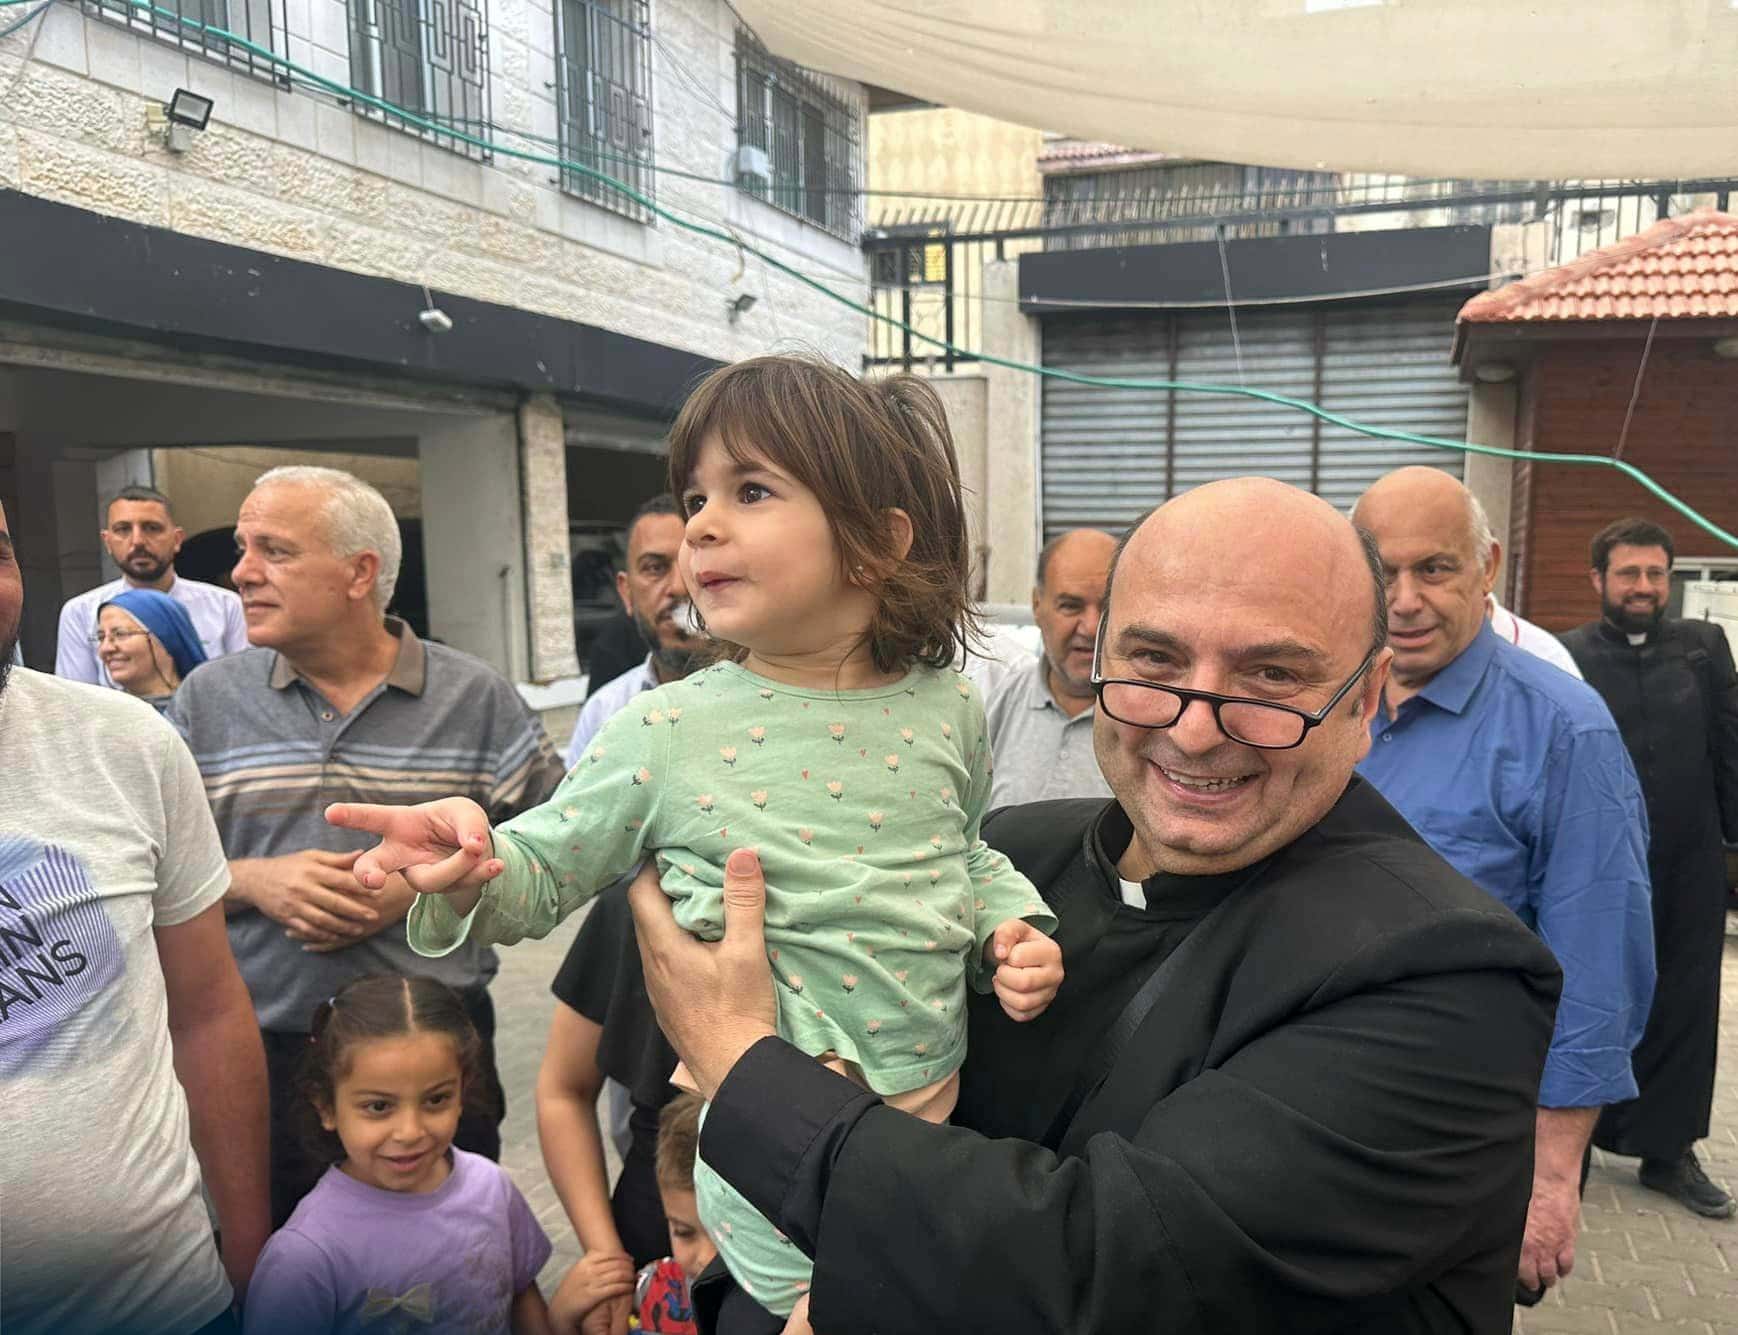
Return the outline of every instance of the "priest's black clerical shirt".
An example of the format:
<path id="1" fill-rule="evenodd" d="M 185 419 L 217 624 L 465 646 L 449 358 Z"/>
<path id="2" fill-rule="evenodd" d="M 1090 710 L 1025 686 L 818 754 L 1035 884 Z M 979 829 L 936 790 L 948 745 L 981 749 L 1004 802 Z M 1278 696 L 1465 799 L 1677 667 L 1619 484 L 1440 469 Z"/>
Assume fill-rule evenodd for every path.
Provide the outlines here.
<path id="1" fill-rule="evenodd" d="M 1126 897 L 1114 866 L 1132 834 L 1119 806 L 1065 801 L 1012 809 L 988 820 L 983 833 L 1036 882 L 1057 915 L 1067 977 L 1051 1009 L 1030 1024 L 1011 1023 L 988 998 L 975 1003 L 956 1122 L 938 1127 L 902 1114 L 773 1037 L 751 1047 L 720 1087 L 703 1132 L 702 1155 L 815 1260 L 810 1320 L 823 1334 L 1007 1332 L 1506 1332 L 1530 1188 L 1535 1101 L 1561 979 L 1553 958 L 1517 918 L 1437 857 L 1366 782 L 1355 779 L 1324 820 L 1251 873 L 1207 878 L 1156 876 Z M 1202 937 L 1167 975 L 1157 1003 L 1055 1147 L 1039 1143 L 1132 994 L 1201 922 Z"/>

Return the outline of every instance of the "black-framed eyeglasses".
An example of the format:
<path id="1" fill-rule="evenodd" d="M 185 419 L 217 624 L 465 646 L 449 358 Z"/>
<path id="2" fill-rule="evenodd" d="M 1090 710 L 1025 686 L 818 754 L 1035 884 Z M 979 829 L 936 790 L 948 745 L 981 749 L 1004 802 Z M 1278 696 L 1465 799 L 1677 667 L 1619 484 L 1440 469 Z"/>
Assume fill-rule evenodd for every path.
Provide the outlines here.
<path id="1" fill-rule="evenodd" d="M 1374 645 L 1353 674 L 1318 712 L 1308 712 L 1283 704 L 1204 691 L 1180 689 L 1136 679 L 1105 679 L 1100 668 L 1105 623 L 1101 620 L 1094 652 L 1092 679 L 1100 708 L 1111 718 L 1131 726 L 1160 730 L 1175 726 L 1191 703 L 1200 700 L 1212 710 L 1217 727 L 1230 741 L 1261 749 L 1291 749 L 1301 745 L 1310 730 L 1325 720 L 1372 665 L 1381 648 Z"/>

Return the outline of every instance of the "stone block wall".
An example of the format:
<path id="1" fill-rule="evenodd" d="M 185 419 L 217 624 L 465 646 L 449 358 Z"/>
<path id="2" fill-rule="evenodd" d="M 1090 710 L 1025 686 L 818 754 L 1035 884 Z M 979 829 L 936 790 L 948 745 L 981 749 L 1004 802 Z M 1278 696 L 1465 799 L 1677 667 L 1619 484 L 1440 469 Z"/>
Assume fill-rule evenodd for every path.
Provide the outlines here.
<path id="1" fill-rule="evenodd" d="M 864 347 L 865 319 L 729 243 L 697 237 L 668 222 L 641 223 L 561 191 L 556 167 L 498 154 L 485 163 L 380 123 L 300 85 L 293 91 L 63 3 L 0 44 L 0 185 L 116 217 L 607 328 L 724 360 L 801 342 L 855 367 Z M 709 177 L 727 178 L 735 139 L 734 20 L 722 0 L 657 0 L 652 10 L 654 138 L 658 163 Z M 500 145 L 555 155 L 556 124 L 553 0 L 487 0 L 492 108 Z M 659 175 L 658 202 L 750 242 L 859 302 L 866 296 L 864 264 L 859 249 L 732 187 Z M 288 56 L 321 75 L 348 82 L 347 20 L 342 0 L 285 0 Z M 213 98 L 212 122 L 184 154 L 169 152 L 153 117 L 177 87 Z M 726 306 L 744 291 L 758 297 L 756 307 L 732 322 Z"/>

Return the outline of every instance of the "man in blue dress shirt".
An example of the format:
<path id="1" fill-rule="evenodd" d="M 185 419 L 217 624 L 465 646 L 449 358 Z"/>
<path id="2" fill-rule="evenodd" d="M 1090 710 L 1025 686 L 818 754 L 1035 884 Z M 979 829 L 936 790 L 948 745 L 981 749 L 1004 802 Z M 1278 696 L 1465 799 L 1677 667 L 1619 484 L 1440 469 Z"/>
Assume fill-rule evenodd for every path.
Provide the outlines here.
<path id="1" fill-rule="evenodd" d="M 1647 864 L 1647 825 L 1639 785 L 1619 732 L 1603 700 L 1587 685 L 1496 637 L 1483 614 L 1502 553 L 1479 506 L 1460 483 L 1436 469 L 1415 466 L 1382 477 L 1357 503 L 1352 518 L 1378 542 L 1386 577 L 1393 670 L 1372 726 L 1372 749 L 1358 768 L 1446 860 L 1512 909 L 1550 946 L 1565 974 L 1562 997 L 1539 1094 L 1534 1185 L 1518 1279 L 1528 1291 L 1551 1286 L 1573 1266 L 1582 1162 L 1600 1107 L 1636 1096 L 1630 1053 L 1645 1028 L 1655 978 Z"/>

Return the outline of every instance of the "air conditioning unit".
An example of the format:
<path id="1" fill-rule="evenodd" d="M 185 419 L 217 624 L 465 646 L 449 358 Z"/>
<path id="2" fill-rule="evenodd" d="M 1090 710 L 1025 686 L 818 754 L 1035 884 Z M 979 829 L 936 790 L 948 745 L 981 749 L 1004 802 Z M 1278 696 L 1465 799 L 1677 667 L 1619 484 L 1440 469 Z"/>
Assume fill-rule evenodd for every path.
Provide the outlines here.
<path id="1" fill-rule="evenodd" d="M 767 187 L 772 183 L 772 169 L 769 156 L 765 149 L 751 145 L 743 145 L 738 147 L 733 156 L 733 169 L 739 184 Z"/>
<path id="2" fill-rule="evenodd" d="M 1738 655 L 1738 581 L 1708 581 L 1692 581 L 1685 585 L 1682 614 L 1685 619 L 1704 619 L 1720 625 L 1735 655 Z"/>

